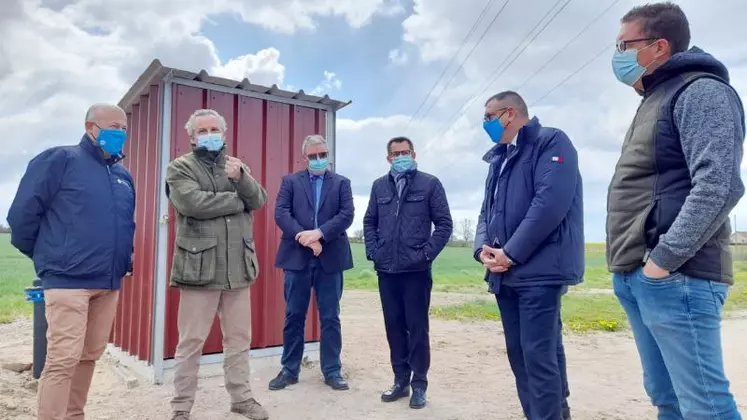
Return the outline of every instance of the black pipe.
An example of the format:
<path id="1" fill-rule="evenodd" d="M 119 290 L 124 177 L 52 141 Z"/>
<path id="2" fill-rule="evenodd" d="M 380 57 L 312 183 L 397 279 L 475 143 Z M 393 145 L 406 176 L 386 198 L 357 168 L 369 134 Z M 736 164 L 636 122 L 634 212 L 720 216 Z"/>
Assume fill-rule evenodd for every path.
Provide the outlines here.
<path id="1" fill-rule="evenodd" d="M 26 296 L 26 300 L 32 302 L 34 306 L 33 311 L 33 378 L 39 379 L 43 370 L 46 358 L 47 344 L 46 332 L 47 330 L 47 324 L 45 310 L 44 292 L 41 280 L 37 278 L 32 283 L 33 286 L 25 289 Z"/>

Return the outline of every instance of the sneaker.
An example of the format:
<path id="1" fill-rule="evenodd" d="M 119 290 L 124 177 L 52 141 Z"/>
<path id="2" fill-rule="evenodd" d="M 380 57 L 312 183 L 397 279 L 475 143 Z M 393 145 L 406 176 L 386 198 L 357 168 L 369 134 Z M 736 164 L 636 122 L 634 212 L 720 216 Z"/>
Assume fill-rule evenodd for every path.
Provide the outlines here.
<path id="1" fill-rule="evenodd" d="M 172 415 L 171 420 L 189 420 L 190 418 L 190 414 L 189 412 L 181 411 L 174 411 Z"/>
<path id="2" fill-rule="evenodd" d="M 239 414 L 252 420 L 267 420 L 269 416 L 268 412 L 254 399 L 252 398 L 244 402 L 232 404 L 230 411 L 233 413 Z"/>

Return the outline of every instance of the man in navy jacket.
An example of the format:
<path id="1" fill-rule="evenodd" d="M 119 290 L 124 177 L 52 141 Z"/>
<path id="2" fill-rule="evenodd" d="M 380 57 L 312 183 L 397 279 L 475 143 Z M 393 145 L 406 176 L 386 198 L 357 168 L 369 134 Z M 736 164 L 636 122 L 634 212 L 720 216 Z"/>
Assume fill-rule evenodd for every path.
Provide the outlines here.
<path id="1" fill-rule="evenodd" d="M 379 289 L 390 352 L 390 359 L 395 376 L 394 385 L 382 394 L 381 399 L 385 402 L 392 402 L 409 395 L 410 387 L 413 391 L 409 407 L 422 408 L 426 405 L 427 372 L 430 366 L 429 321 L 428 316 L 432 285 L 431 264 L 448 242 L 452 234 L 453 224 L 445 192 L 441 182 L 434 176 L 418 170 L 412 141 L 405 137 L 395 137 L 387 143 L 387 160 L 391 165 L 390 172 L 374 181 L 367 210 L 363 222 L 367 260 L 372 260 L 379 279 Z"/>
<path id="2" fill-rule="evenodd" d="M 560 318 L 561 298 L 568 286 L 581 283 L 584 272 L 584 249 L 582 181 L 578 167 L 577 152 L 568 137 L 559 129 L 542 127 L 536 117 L 529 119 L 527 105 L 516 92 L 506 91 L 491 97 L 485 104 L 484 127 L 493 142 L 497 144 L 483 158 L 489 165 L 484 200 L 478 222 L 475 243 L 475 258 L 484 264 L 490 292 L 496 295 L 504 329 L 507 351 L 523 410 L 529 420 L 571 418 L 566 400 L 568 393 Z"/>
<path id="3" fill-rule="evenodd" d="M 282 371 L 268 384 L 271 390 L 282 389 L 291 384 L 297 383 L 303 354 L 305 323 L 312 287 L 315 292 L 321 325 L 320 362 L 326 385 L 336 390 L 347 390 L 349 386 L 342 376 L 340 355 L 342 344 L 339 314 L 343 285 L 343 272 L 353 267 L 352 254 L 346 231 L 354 220 L 354 207 L 350 180 L 329 170 L 327 141 L 320 134 L 306 137 L 301 150 L 309 168 L 284 177 L 276 201 L 275 219 L 282 232 L 275 265 L 284 270 L 284 290 L 286 309 L 282 363 Z"/>
<path id="4" fill-rule="evenodd" d="M 119 162 L 123 159 L 122 149 L 126 139 L 127 119 L 123 110 L 114 105 L 98 104 L 90 108 L 85 119 L 85 133 L 78 145 L 54 147 L 42 152 L 31 160 L 21 181 L 7 218 L 12 231 L 11 242 L 19 251 L 33 260 L 37 274 L 43 283 L 48 325 L 48 343 L 46 359 L 38 390 L 38 418 L 46 420 L 82 418 L 96 362 L 105 350 L 115 315 L 121 279 L 131 271 L 135 224 L 134 220 L 135 194 L 131 176 Z"/>

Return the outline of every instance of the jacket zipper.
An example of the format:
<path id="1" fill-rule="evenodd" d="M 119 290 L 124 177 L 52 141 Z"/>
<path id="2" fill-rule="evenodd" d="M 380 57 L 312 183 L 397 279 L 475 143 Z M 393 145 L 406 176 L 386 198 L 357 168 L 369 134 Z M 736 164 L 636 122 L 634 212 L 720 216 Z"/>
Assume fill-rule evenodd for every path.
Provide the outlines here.
<path id="1" fill-rule="evenodd" d="M 214 173 L 217 166 L 215 162 L 210 163 L 210 171 L 207 171 L 209 176 L 208 177 L 210 181 L 213 188 L 213 192 L 217 194 L 217 188 L 214 179 Z M 224 223 L 225 225 L 226 237 L 227 240 L 226 245 L 226 260 L 228 264 L 228 251 L 227 249 L 228 245 L 229 229 L 227 223 Z M 227 263 L 226 272 L 227 286 L 229 290 L 232 289 L 230 278 L 230 276 L 228 273 L 230 270 Z M 198 157 L 198 164 L 201 164 L 203 162 L 199 162 L 199 158 Z M 225 216 L 224 218 L 224 222 L 225 222 Z"/>
<path id="2" fill-rule="evenodd" d="M 409 189 L 410 184 L 409 180 L 406 180 L 405 188 L 403 188 L 401 196 L 397 193 L 397 188 L 396 181 L 392 180 L 394 183 L 394 191 L 397 196 L 397 205 L 395 213 L 395 229 L 394 231 L 397 236 L 399 236 L 400 226 L 401 225 L 400 212 L 402 200 L 406 195 L 406 194 Z M 394 266 L 397 268 L 392 272 L 396 272 L 400 265 L 400 262 L 398 250 L 399 241 L 394 239 L 393 244 L 395 262 Z"/>
<path id="3" fill-rule="evenodd" d="M 111 169 L 110 165 L 106 164 L 108 177 L 108 182 L 110 189 L 110 205 L 111 205 L 114 222 L 114 244 L 112 256 L 112 261 L 111 270 L 112 274 L 110 278 L 111 289 L 115 288 L 114 287 L 114 276 L 117 251 L 118 243 L 118 228 L 118 224 L 115 201 L 114 196 L 114 189 L 112 185 Z"/>

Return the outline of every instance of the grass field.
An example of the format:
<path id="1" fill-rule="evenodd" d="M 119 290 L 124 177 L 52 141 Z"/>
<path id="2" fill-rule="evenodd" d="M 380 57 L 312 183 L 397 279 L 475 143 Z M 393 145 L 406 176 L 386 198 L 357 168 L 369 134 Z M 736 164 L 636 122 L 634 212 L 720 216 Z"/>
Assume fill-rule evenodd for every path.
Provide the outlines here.
<path id="1" fill-rule="evenodd" d="M 614 296 L 602 289 L 611 289 L 611 275 L 607 272 L 603 244 L 590 243 L 586 247 L 586 272 L 584 282 L 563 298 L 563 320 L 568 329 L 578 332 L 594 330 L 611 331 L 626 328 L 625 315 Z M 500 320 L 495 300 L 489 299 L 483 279 L 484 271 L 473 258 L 471 248 L 461 247 L 446 247 L 434 264 L 434 291 L 474 294 L 475 298 L 456 305 L 432 308 L 432 314 L 440 318 L 458 320 Z M 32 308 L 31 304 L 24 301 L 23 289 L 30 285 L 34 277 L 34 271 L 31 262 L 12 247 L 9 242 L 9 235 L 0 234 L 0 323 L 9 322 L 19 316 L 30 316 Z M 345 289 L 376 290 L 377 280 L 372 263 L 366 260 L 362 244 L 352 243 L 355 267 L 345 273 Z M 726 310 L 747 309 L 747 247 L 734 248 L 736 285 L 732 290 L 726 304 Z M 576 293 L 584 291 L 590 293 Z"/>

